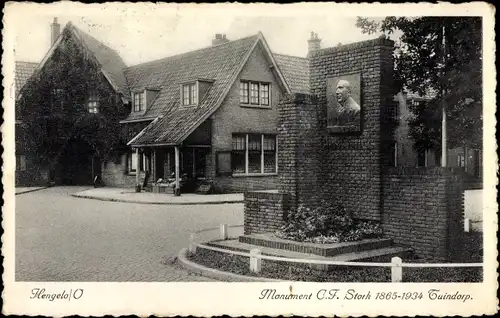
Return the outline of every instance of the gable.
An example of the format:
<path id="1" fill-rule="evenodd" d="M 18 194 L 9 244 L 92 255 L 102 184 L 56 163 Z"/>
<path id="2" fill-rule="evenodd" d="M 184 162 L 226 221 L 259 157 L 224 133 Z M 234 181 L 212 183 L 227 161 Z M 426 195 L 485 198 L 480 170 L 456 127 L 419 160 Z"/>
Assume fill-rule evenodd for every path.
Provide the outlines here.
<path id="1" fill-rule="evenodd" d="M 46 63 L 50 60 L 58 46 L 62 45 L 64 39 L 68 37 L 80 46 L 86 56 L 93 58 L 100 67 L 102 73 L 111 86 L 117 93 L 121 94 L 126 101 L 130 100 L 130 96 L 127 83 L 123 72 L 126 67 L 126 65 L 118 54 L 113 50 L 91 36 L 75 27 L 70 21 L 64 28 L 59 36 L 42 60 L 35 69 L 34 73 L 35 73 L 42 69 Z"/>
<path id="2" fill-rule="evenodd" d="M 217 110 L 225 98 L 257 46 L 261 49 L 266 61 L 260 63 L 266 65 L 279 79 L 278 83 L 282 89 L 288 93 L 291 92 L 263 36 L 260 32 L 258 35 L 195 51 L 129 68 L 125 72 L 131 90 L 141 91 L 149 86 L 161 86 L 161 90 L 155 101 L 145 113 L 131 113 L 127 120 L 135 120 L 142 117 L 163 116 L 159 120 L 152 123 L 138 136 L 129 143 L 135 145 L 168 145 L 177 144 L 182 141 Z M 184 82 L 195 80 L 201 78 L 210 79 L 214 83 L 196 107 L 180 107 L 180 85 Z"/>

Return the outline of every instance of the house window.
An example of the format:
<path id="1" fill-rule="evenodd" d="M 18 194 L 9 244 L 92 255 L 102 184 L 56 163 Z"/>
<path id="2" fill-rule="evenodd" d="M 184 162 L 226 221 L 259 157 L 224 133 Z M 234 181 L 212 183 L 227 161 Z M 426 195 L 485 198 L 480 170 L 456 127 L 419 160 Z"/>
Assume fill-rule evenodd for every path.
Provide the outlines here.
<path id="1" fill-rule="evenodd" d="M 58 107 L 62 109 L 63 107 L 65 96 L 65 90 L 63 89 L 57 88 L 52 90 L 52 95 L 51 93 L 52 101 L 52 106 L 54 107 Z"/>
<path id="2" fill-rule="evenodd" d="M 184 106 L 193 105 L 197 105 L 198 101 L 198 94 L 197 83 L 195 82 L 196 83 L 183 84 L 182 87 L 182 105 Z"/>
<path id="3" fill-rule="evenodd" d="M 268 83 L 255 82 L 245 81 L 240 81 L 240 103 L 245 105 L 266 106 L 266 107 L 270 105 L 270 84 Z"/>
<path id="4" fill-rule="evenodd" d="M 248 173 L 262 173 L 262 164 L 261 160 L 262 152 L 262 142 L 261 144 L 262 139 L 261 135 L 248 135 Z"/>
<path id="5" fill-rule="evenodd" d="M 240 82 L 240 103 L 244 104 L 248 104 L 249 102 L 249 83 L 247 82 Z"/>
<path id="6" fill-rule="evenodd" d="M 276 155 L 276 137 L 274 136 L 264 136 L 264 145 L 263 149 L 264 163 L 264 173 L 276 173 L 277 160 Z"/>
<path id="7" fill-rule="evenodd" d="M 462 154 L 458 154 L 457 159 L 457 166 L 460 167 L 465 167 L 465 156 Z"/>
<path id="8" fill-rule="evenodd" d="M 141 93 L 134 93 L 134 111 L 137 112 L 145 110 L 144 92 L 139 92 Z"/>
<path id="9" fill-rule="evenodd" d="M 16 158 L 16 170 L 19 171 L 26 171 L 26 160 L 25 155 L 17 155 Z"/>
<path id="10" fill-rule="evenodd" d="M 233 134 L 232 153 L 231 152 L 232 174 L 254 174 L 277 173 L 277 158 L 276 135 L 251 134 Z"/>
<path id="11" fill-rule="evenodd" d="M 92 92 L 89 96 L 87 104 L 88 112 L 91 113 L 97 114 L 99 111 L 99 97 L 96 92 Z"/>
<path id="12" fill-rule="evenodd" d="M 250 100 L 252 105 L 258 105 L 259 103 L 259 83 L 250 83 Z"/>
<path id="13" fill-rule="evenodd" d="M 233 135 L 232 144 L 232 153 L 231 158 L 232 172 L 236 174 L 241 174 L 245 173 L 246 169 L 246 163 L 245 165 L 246 159 L 246 135 Z"/>
<path id="14" fill-rule="evenodd" d="M 131 172 L 136 172 L 137 168 L 138 164 L 139 165 L 141 170 L 139 171 L 145 171 L 147 162 L 146 160 L 146 156 L 144 153 L 140 153 L 138 158 L 136 152 L 130 152 L 128 158 L 128 171 Z"/>
<path id="15" fill-rule="evenodd" d="M 260 83 L 260 89 L 261 95 L 260 93 L 261 98 L 260 103 L 261 101 L 261 105 L 269 106 L 269 84 Z"/>

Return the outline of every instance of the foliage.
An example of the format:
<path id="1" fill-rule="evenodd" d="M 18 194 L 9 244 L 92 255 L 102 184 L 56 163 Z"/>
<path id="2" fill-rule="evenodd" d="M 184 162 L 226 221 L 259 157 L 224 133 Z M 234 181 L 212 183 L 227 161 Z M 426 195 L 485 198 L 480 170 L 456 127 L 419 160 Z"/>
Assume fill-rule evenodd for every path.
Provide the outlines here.
<path id="1" fill-rule="evenodd" d="M 413 110 L 415 115 L 410 122 L 410 134 L 417 142 L 417 148 L 424 149 L 440 146 L 442 104 L 446 104 L 448 123 L 448 138 L 449 148 L 460 146 L 481 147 L 482 141 L 482 20 L 477 17 L 387 17 L 380 21 L 358 17 L 356 24 L 363 32 L 369 34 L 382 32 L 389 36 L 401 32 L 400 41 L 396 44 L 394 53 L 395 63 L 395 77 L 400 89 L 406 89 L 422 96 L 433 96 L 424 109 L 420 107 Z M 445 46 L 443 46 L 443 27 L 445 36 Z"/>
<path id="2" fill-rule="evenodd" d="M 380 237 L 382 234 L 382 229 L 377 223 L 366 221 L 360 221 L 354 220 L 351 214 L 338 203 L 332 203 L 325 200 L 313 200 L 320 203 L 314 207 L 301 205 L 295 210 L 290 211 L 287 223 L 275 234 L 279 237 L 298 241 L 318 243 L 333 243 L 345 241 L 354 241 L 372 237 Z"/>
<path id="3" fill-rule="evenodd" d="M 79 42 L 75 41 L 69 29 L 64 29 L 63 34 L 63 39 L 43 68 L 35 73 L 22 89 L 20 98 L 17 103 L 16 114 L 17 118 L 21 120 L 24 133 L 23 142 L 26 148 L 40 164 L 53 166 L 59 159 L 66 146 L 71 140 L 80 139 L 89 144 L 97 156 L 106 159 L 115 151 L 123 146 L 119 139 L 119 120 L 124 114 L 124 107 L 102 74 L 99 66 L 93 57 Z M 99 114 L 89 113 L 87 107 L 90 92 L 95 92 L 98 97 L 99 105 Z"/>

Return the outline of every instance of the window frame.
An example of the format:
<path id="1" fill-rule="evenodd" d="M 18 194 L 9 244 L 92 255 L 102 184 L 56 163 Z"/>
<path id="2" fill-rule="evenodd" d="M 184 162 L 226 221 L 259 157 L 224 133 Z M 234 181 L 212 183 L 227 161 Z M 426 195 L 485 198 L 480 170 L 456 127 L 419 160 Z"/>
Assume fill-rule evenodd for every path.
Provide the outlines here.
<path id="1" fill-rule="evenodd" d="M 240 80 L 240 87 L 239 91 L 240 101 L 240 105 L 243 107 L 267 108 L 271 108 L 271 86 L 272 86 L 270 82 L 266 82 L 247 80 Z M 267 87 L 267 92 L 262 88 Z M 263 97 L 265 92 L 268 96 Z M 253 89 L 255 84 L 257 89 Z M 256 97 L 257 102 L 253 101 Z M 246 87 L 242 87 L 242 85 L 246 85 Z M 255 98 L 254 92 L 257 94 Z M 263 101 L 266 100 L 266 102 Z"/>
<path id="2" fill-rule="evenodd" d="M 146 96 L 145 91 L 140 91 L 142 92 L 134 92 L 133 95 L 133 112 L 141 112 L 146 110 L 146 99 L 145 101 Z M 137 101 L 139 101 L 139 103 L 137 106 Z"/>
<path id="3" fill-rule="evenodd" d="M 143 152 L 139 152 L 139 155 L 136 160 L 136 166 L 134 169 L 132 166 L 132 157 L 137 153 L 135 151 L 129 152 L 127 158 L 127 171 L 129 174 L 133 174 L 137 173 L 137 166 L 140 166 L 140 172 L 142 172 L 146 171 L 146 154 Z"/>
<path id="4" fill-rule="evenodd" d="M 100 103 L 100 98 L 98 93 L 94 91 L 92 91 L 91 93 L 90 91 L 87 101 L 87 109 L 88 113 L 94 114 L 98 114 L 99 113 Z"/>
<path id="5" fill-rule="evenodd" d="M 182 83 L 180 89 L 180 101 L 182 106 L 197 106 L 199 103 L 199 81 L 196 81 L 192 82 Z M 186 96 L 186 92 L 187 94 L 187 99 Z M 187 100 L 187 104 L 185 103 Z"/>
<path id="6" fill-rule="evenodd" d="M 245 154 L 245 170 L 242 174 L 241 172 L 235 173 L 233 167 L 231 167 L 232 177 L 247 176 L 265 176 L 276 175 L 278 172 L 278 142 L 276 134 L 248 133 L 233 133 L 232 138 L 240 136 L 244 136 L 245 140 L 244 150 Z M 254 151 L 250 149 L 249 142 L 250 136 L 260 136 L 260 150 L 258 150 L 260 153 L 260 172 L 249 172 L 249 152 Z M 273 152 L 275 157 L 275 166 L 273 172 L 265 172 L 265 152 Z M 270 136 L 274 141 L 274 150 L 265 149 L 265 141 L 267 136 L 268 140 Z M 241 152 L 241 149 L 231 149 L 231 161 L 233 153 L 237 151 Z"/>

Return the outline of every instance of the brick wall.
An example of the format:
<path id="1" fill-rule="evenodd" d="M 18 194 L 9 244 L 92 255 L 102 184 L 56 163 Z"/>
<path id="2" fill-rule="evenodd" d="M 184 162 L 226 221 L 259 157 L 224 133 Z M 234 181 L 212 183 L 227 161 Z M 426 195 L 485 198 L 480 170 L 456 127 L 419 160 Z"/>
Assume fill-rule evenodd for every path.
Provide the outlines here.
<path id="1" fill-rule="evenodd" d="M 291 206 L 297 206 L 297 204 L 314 204 L 312 197 L 322 191 L 322 182 L 321 177 L 323 173 L 321 162 L 321 155 L 323 152 L 321 148 L 321 131 L 319 125 L 319 109 L 316 98 L 312 96 L 303 94 L 295 94 L 286 97 L 280 102 L 279 109 L 278 140 L 278 163 L 279 185 L 278 189 L 282 192 L 290 194 L 290 202 Z"/>
<path id="2" fill-rule="evenodd" d="M 321 137 L 322 167 L 323 174 L 322 186 L 317 190 L 331 199 L 340 201 L 344 207 L 352 211 L 356 217 L 365 219 L 380 220 L 380 215 L 382 191 L 381 186 L 381 167 L 390 164 L 393 154 L 391 147 L 394 124 L 392 116 L 395 107 L 392 74 L 393 70 L 392 57 L 393 41 L 381 38 L 317 51 L 310 55 L 310 77 L 311 93 L 318 97 L 319 125 Z M 356 134 L 331 134 L 326 130 L 326 115 L 327 103 L 327 79 L 352 73 L 361 73 L 361 86 L 362 128 L 361 132 Z"/>
<path id="3" fill-rule="evenodd" d="M 230 151 L 232 147 L 232 133 L 277 134 L 278 104 L 283 93 L 275 75 L 269 68 L 269 63 L 262 48 L 258 45 L 249 58 L 220 108 L 211 116 L 212 122 L 211 128 L 212 134 L 211 151 L 207 157 L 207 178 L 214 180 L 227 192 L 239 192 L 277 188 L 277 176 L 237 177 L 216 176 L 216 152 L 221 151 Z M 240 102 L 240 80 L 265 82 L 270 84 L 270 107 L 262 108 L 242 106 Z"/>
<path id="4" fill-rule="evenodd" d="M 262 191 L 258 192 L 246 192 L 244 198 L 244 233 L 246 234 L 274 232 L 282 226 L 287 215 L 288 207 L 288 195 L 274 191 Z"/>
<path id="5" fill-rule="evenodd" d="M 448 169 L 438 167 L 426 168 L 394 167 L 385 170 L 383 181 L 384 190 L 383 195 L 383 214 L 382 223 L 385 234 L 393 239 L 396 244 L 408 245 L 413 248 L 418 256 L 428 259 L 443 261 L 455 259 L 460 250 L 463 231 L 463 220 L 464 216 L 463 203 L 463 186 L 459 175 Z"/>
<path id="6" fill-rule="evenodd" d="M 239 193 L 249 191 L 253 191 L 275 189 L 279 186 L 277 181 L 278 177 L 273 175 L 274 176 L 259 176 L 245 177 L 219 176 L 214 179 L 217 186 L 225 193 Z"/>
<path id="7" fill-rule="evenodd" d="M 120 162 L 110 161 L 103 163 L 102 168 L 101 177 L 106 187 L 115 187 L 134 188 L 136 184 L 136 178 L 135 174 L 129 174 L 124 172 L 127 166 L 127 155 L 125 154 L 120 156 Z M 141 172 L 140 180 L 142 183 L 144 176 L 144 172 Z"/>

